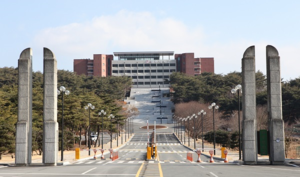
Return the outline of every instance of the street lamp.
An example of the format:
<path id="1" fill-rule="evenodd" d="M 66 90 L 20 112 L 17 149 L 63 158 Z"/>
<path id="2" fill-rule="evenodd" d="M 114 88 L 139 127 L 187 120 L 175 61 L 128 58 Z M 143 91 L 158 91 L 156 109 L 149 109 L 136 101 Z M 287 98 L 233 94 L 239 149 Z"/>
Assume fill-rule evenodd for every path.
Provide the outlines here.
<path id="1" fill-rule="evenodd" d="M 239 83 L 235 88 L 231 90 L 232 95 L 233 94 L 237 93 L 238 95 L 238 120 L 239 136 L 238 142 L 239 144 L 239 160 L 241 160 L 241 141 L 240 126 L 240 93 L 242 93 L 242 87 Z"/>
<path id="2" fill-rule="evenodd" d="M 112 148 L 112 133 L 113 135 L 112 128 L 112 120 L 116 117 L 112 114 L 111 114 L 107 117 L 110 119 L 111 123 L 110 127 L 111 125 L 111 141 L 110 148 Z"/>
<path id="3" fill-rule="evenodd" d="M 63 161 L 63 156 L 64 146 L 63 148 L 64 140 L 63 142 L 64 136 L 64 94 L 67 95 L 71 94 L 70 93 L 70 91 L 69 90 L 65 90 L 67 89 L 63 86 L 62 85 L 59 89 L 58 91 L 57 89 L 57 95 L 60 95 L 61 92 L 62 96 L 62 112 L 61 127 L 61 161 Z"/>
<path id="4" fill-rule="evenodd" d="M 88 136 L 88 143 L 89 151 L 88 155 L 90 155 L 91 144 L 90 137 L 90 110 L 93 109 L 91 110 L 95 109 L 95 105 L 94 107 L 91 103 L 88 103 L 87 106 L 83 107 L 87 110 L 88 108 L 89 112 L 89 121 Z"/>
<path id="5" fill-rule="evenodd" d="M 214 144 L 214 155 L 216 155 L 215 147 L 216 139 L 215 128 L 215 124 L 214 115 L 215 109 L 219 109 L 219 107 L 220 106 L 216 105 L 217 104 L 213 102 L 208 108 L 211 109 L 213 109 L 213 125 L 214 139 L 213 146 Z"/>
<path id="6" fill-rule="evenodd" d="M 207 114 L 206 113 L 204 110 L 200 110 L 202 111 L 198 112 L 198 115 L 201 115 L 202 125 L 202 152 L 204 152 L 204 137 L 203 133 L 204 129 L 204 125 L 203 120 L 204 120 L 203 116 Z"/>
<path id="7" fill-rule="evenodd" d="M 186 127 L 185 129 L 185 123 L 183 122 L 187 120 L 187 118 L 183 118 L 182 120 L 183 126 L 183 144 L 185 144 L 185 131 Z"/>
<path id="8" fill-rule="evenodd" d="M 189 129 L 189 121 L 192 117 L 193 116 L 189 117 L 191 116 L 187 116 L 186 120 L 188 123 L 187 122 L 188 126 L 187 132 L 188 136 L 188 146 L 190 146 L 190 142 Z"/>
<path id="9" fill-rule="evenodd" d="M 183 118 L 179 118 L 180 123 L 180 127 L 179 131 L 180 135 L 181 139 L 180 137 L 182 143 L 182 122 Z"/>
<path id="10" fill-rule="evenodd" d="M 193 114 L 191 118 L 194 117 L 193 121 L 194 127 L 194 148 L 196 151 L 196 132 L 195 129 L 196 131 L 196 127 L 195 120 L 197 119 L 197 115 Z"/>
<path id="11" fill-rule="evenodd" d="M 103 143 L 104 129 L 104 123 L 103 118 L 105 114 L 106 116 L 106 112 L 103 110 L 102 110 L 98 113 L 100 117 L 102 114 L 102 141 L 101 139 L 102 148 L 103 150 Z"/>

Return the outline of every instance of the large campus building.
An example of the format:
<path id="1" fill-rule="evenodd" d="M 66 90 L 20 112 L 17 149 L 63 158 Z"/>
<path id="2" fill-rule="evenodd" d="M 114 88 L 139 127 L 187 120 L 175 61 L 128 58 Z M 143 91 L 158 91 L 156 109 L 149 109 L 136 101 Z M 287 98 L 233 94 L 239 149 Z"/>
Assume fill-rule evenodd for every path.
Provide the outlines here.
<path id="1" fill-rule="evenodd" d="M 170 76 L 172 72 L 181 72 L 191 76 L 198 75 L 204 72 L 209 72 L 214 73 L 214 58 L 210 57 L 206 58 L 195 58 L 193 53 L 174 54 L 174 51 L 157 51 L 149 52 L 116 52 L 112 55 L 98 54 L 94 54 L 94 59 L 74 59 L 74 72 L 78 74 L 84 74 L 90 76 L 97 76 L 101 77 L 112 76 L 127 76 L 132 78 L 133 83 L 133 87 L 140 88 L 147 88 L 158 87 L 159 84 L 162 87 L 169 87 L 169 82 Z"/>

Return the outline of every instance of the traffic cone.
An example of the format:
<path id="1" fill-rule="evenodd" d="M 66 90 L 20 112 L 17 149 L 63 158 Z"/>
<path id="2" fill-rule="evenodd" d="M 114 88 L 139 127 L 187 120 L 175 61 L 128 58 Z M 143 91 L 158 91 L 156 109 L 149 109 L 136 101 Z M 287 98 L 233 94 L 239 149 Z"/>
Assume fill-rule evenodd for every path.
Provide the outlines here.
<path id="1" fill-rule="evenodd" d="M 197 162 L 201 163 L 202 162 L 200 157 L 200 153 L 198 156 L 198 158 Z"/>
<path id="2" fill-rule="evenodd" d="M 211 153 L 210 162 L 210 163 L 214 163 L 213 155 Z"/>
<path id="3" fill-rule="evenodd" d="M 228 163 L 228 158 L 226 153 L 225 156 L 224 163 Z"/>

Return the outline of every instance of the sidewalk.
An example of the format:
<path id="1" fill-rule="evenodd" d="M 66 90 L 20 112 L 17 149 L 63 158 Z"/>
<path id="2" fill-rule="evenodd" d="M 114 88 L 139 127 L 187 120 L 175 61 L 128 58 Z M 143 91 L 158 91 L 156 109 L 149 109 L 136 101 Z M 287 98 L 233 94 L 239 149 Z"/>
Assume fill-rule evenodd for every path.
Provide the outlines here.
<path id="1" fill-rule="evenodd" d="M 75 157 L 75 150 L 66 151 L 65 149 L 64 154 L 64 159 L 65 160 L 61 161 L 61 151 L 58 152 L 58 156 L 57 157 L 58 161 L 57 164 L 60 165 L 66 165 L 74 162 L 77 161 L 88 159 L 90 159 L 94 157 L 94 149 L 97 149 L 96 157 L 97 155 L 98 159 L 101 155 L 101 153 L 99 149 L 101 149 L 101 145 L 98 147 L 91 146 L 91 148 L 90 157 L 88 154 L 88 149 L 81 149 L 80 154 L 80 159 L 76 160 Z M 130 141 L 134 134 L 131 135 L 128 140 L 126 133 L 126 139 L 127 141 L 125 143 L 125 136 L 124 134 L 120 136 L 118 140 L 119 141 L 119 145 L 117 148 L 117 140 L 115 139 L 113 139 L 112 146 L 114 150 L 114 151 L 120 148 L 125 145 L 128 141 Z M 11 165 L 15 164 L 15 158 L 10 157 L 12 156 L 4 155 L 6 156 L 3 155 L 1 160 L 0 161 L 0 165 Z M 32 163 L 31 165 L 37 164 L 41 164 L 42 162 L 42 155 L 33 155 L 32 158 Z M 108 149 L 110 148 L 110 142 L 107 142 L 109 143 L 103 145 L 104 150 L 105 148 L 104 154 L 108 154 L 109 153 Z M 121 136 L 123 136 L 123 144 L 121 144 Z"/>
<path id="2" fill-rule="evenodd" d="M 213 150 L 213 144 L 205 142 L 204 145 L 204 152 L 202 152 L 202 141 L 203 140 L 199 139 L 198 140 L 196 143 L 196 149 L 201 149 L 201 153 L 207 156 L 210 156 L 209 151 L 209 150 Z M 228 159 L 229 161 L 233 161 L 238 163 L 242 163 L 242 160 L 239 160 L 239 151 L 231 150 L 232 149 L 227 149 L 228 151 Z M 194 140 L 191 136 L 190 139 L 190 147 L 188 144 L 188 137 L 186 133 L 185 136 L 185 143 L 182 143 L 180 133 L 178 137 L 174 132 L 174 134 L 180 142 L 181 143 L 188 148 L 192 150 L 194 150 Z M 213 157 L 221 160 L 225 160 L 221 158 L 221 148 L 223 147 L 216 145 L 216 155 Z M 267 155 L 262 155 L 258 154 L 258 161 L 263 162 L 269 162 L 269 156 Z M 285 159 L 285 162 L 291 164 L 300 165 L 300 159 Z M 182 139 L 184 142 L 184 137 L 182 134 Z M 242 151 L 241 153 L 241 159 L 242 157 Z"/>

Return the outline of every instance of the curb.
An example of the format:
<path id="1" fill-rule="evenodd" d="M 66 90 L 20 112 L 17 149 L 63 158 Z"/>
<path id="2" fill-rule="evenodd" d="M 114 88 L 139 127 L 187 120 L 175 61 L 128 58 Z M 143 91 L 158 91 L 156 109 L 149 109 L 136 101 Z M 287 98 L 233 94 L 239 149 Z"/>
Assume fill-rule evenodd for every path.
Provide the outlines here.
<path id="1" fill-rule="evenodd" d="M 124 147 L 127 143 L 131 141 L 131 140 L 134 136 L 136 134 L 133 134 L 130 139 L 121 146 L 114 149 L 115 150 L 117 150 Z M 90 160 L 94 159 L 94 156 L 90 157 L 88 157 L 80 159 L 74 161 L 73 163 L 76 162 L 82 161 L 90 159 L 92 159 Z M 63 162 L 62 165 L 68 165 L 73 164 L 68 161 L 65 162 Z M 103 155 L 107 155 L 107 154 L 111 153 L 108 151 L 104 153 L 103 152 Z M 102 154 L 98 154 L 100 155 L 96 155 L 96 157 L 101 157 L 102 155 Z"/>
<path id="2" fill-rule="evenodd" d="M 173 134 L 180 143 L 182 145 L 186 148 L 193 151 L 194 153 L 195 151 L 195 150 L 183 144 L 178 138 L 175 134 L 174 132 Z M 217 157 L 214 157 L 212 158 L 218 160 L 223 161 L 221 160 L 225 161 L 223 160 L 225 159 Z M 201 153 L 201 155 L 206 156 L 204 157 L 210 158 L 210 156 L 205 154 Z"/>

